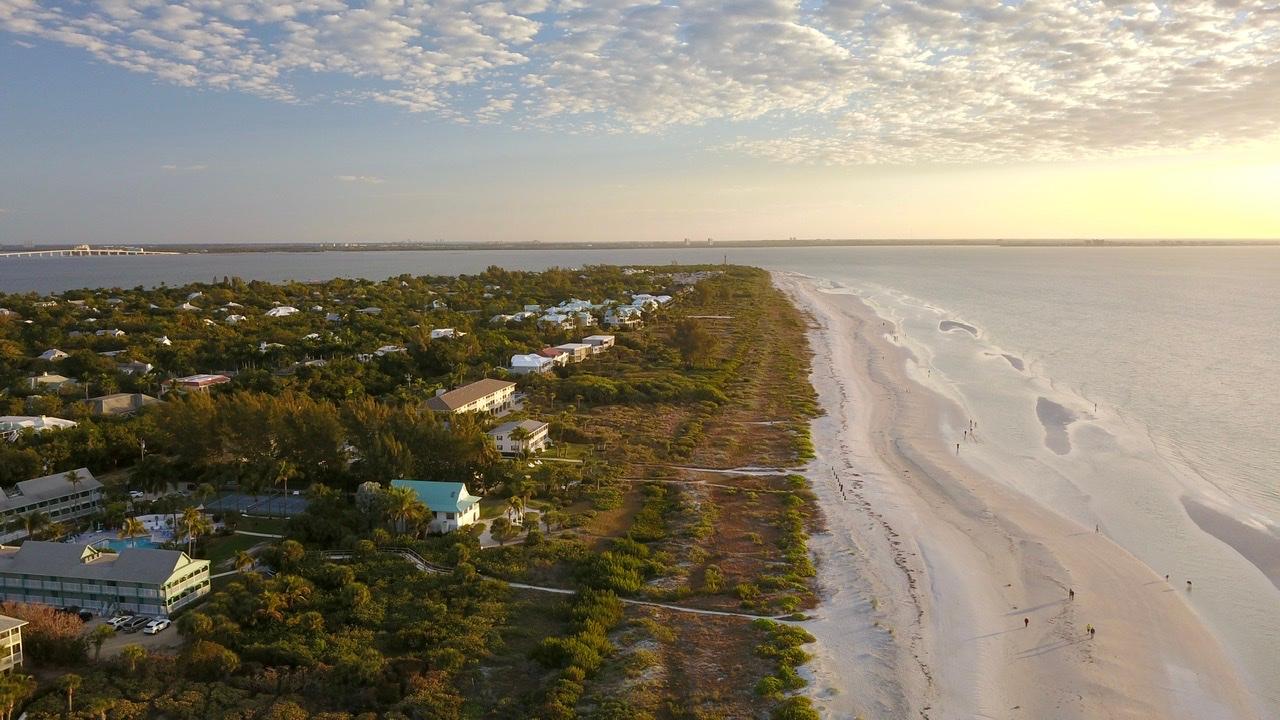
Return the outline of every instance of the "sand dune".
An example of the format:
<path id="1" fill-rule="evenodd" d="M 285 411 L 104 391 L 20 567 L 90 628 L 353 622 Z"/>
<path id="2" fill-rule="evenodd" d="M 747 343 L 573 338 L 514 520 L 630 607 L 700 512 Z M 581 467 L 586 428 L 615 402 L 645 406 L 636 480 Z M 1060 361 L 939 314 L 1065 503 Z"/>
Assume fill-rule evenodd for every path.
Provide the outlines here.
<path id="1" fill-rule="evenodd" d="M 1115 543 L 969 467 L 943 427 L 963 427 L 967 421 L 955 406 L 911 380 L 905 369 L 906 352 L 885 338 L 883 321 L 855 296 L 828 294 L 800 276 L 778 274 L 776 282 L 813 316 L 814 381 L 827 414 L 813 428 L 818 457 L 809 470 L 830 531 L 814 539 L 825 597 L 810 628 L 818 640 L 811 688 L 817 705 L 832 718 L 1262 718 L 1222 648 L 1184 601 L 1185 588 L 1173 587 Z M 1085 631 L 1089 623 L 1099 630 L 1094 638 Z"/>

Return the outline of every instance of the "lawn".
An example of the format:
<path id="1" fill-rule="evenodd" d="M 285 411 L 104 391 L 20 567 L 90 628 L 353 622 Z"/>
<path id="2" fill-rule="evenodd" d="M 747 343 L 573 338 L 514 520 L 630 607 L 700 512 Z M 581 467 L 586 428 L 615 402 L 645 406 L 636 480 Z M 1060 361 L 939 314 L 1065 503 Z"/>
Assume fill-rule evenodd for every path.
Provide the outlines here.
<path id="1" fill-rule="evenodd" d="M 235 534 L 227 536 L 215 537 L 209 541 L 205 548 L 205 554 L 210 563 L 213 573 L 231 569 L 231 567 L 221 567 L 221 565 L 234 558 L 239 551 L 248 549 L 256 545 L 270 541 L 269 539 L 253 536 Z"/>
<path id="2" fill-rule="evenodd" d="M 239 520 L 236 529 L 242 531 L 281 535 L 285 534 L 287 524 L 287 520 L 279 518 L 270 518 L 242 516 Z"/>

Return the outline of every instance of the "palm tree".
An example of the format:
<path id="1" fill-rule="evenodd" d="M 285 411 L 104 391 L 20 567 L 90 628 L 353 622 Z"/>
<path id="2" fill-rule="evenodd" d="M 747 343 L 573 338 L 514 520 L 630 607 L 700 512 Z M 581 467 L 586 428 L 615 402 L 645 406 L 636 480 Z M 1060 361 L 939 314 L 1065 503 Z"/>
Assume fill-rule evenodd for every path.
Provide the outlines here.
<path id="1" fill-rule="evenodd" d="M 83 483 L 84 479 L 80 474 L 78 470 L 74 469 L 65 473 L 64 477 L 72 485 L 73 492 L 77 492 Z"/>
<path id="2" fill-rule="evenodd" d="M 133 547 L 133 539 L 139 537 L 149 535 L 149 533 L 142 522 L 136 517 L 125 518 L 118 535 L 120 539 L 129 541 L 130 547 Z"/>
<path id="3" fill-rule="evenodd" d="M 257 560 L 247 551 L 241 550 L 235 554 L 235 568 L 237 572 L 243 573 L 252 568 Z"/>
<path id="4" fill-rule="evenodd" d="M 143 660 L 147 658 L 148 654 L 147 650 L 141 646 L 136 644 L 125 645 L 121 652 L 120 656 L 127 666 L 130 674 L 134 674 Z"/>
<path id="5" fill-rule="evenodd" d="M 508 499 L 507 506 L 507 515 L 512 518 L 522 518 L 526 507 L 524 498 L 518 495 L 513 495 Z"/>
<path id="6" fill-rule="evenodd" d="M 66 693 L 67 699 L 67 711 L 68 717 L 74 713 L 73 700 L 74 692 L 78 689 L 82 682 L 82 678 L 78 675 L 73 673 L 68 673 L 60 678 L 58 683 Z"/>
<path id="7" fill-rule="evenodd" d="M 288 487 L 288 480 L 297 475 L 297 467 L 291 462 L 283 459 L 278 461 L 275 471 L 275 475 L 274 479 L 275 483 L 282 485 L 284 500 L 282 511 L 283 516 L 288 519 L 288 500 L 289 496 Z"/>
<path id="8" fill-rule="evenodd" d="M 33 694 L 37 686 L 33 677 L 13 672 L 5 675 L 0 675 L 0 712 L 5 720 L 11 720 L 14 710 Z"/>
<path id="9" fill-rule="evenodd" d="M 48 515 L 39 511 L 32 511 L 30 513 L 16 517 L 9 525 L 12 530 L 25 532 L 27 537 L 34 539 L 49 528 L 52 522 Z"/>
<path id="10" fill-rule="evenodd" d="M 430 511 L 411 488 L 393 486 L 383 491 L 383 502 L 384 512 L 392 528 L 400 532 L 407 532 L 408 527 L 421 523 L 425 518 L 429 517 Z"/>
<path id="11" fill-rule="evenodd" d="M 94 660 L 96 663 L 99 659 L 102 646 L 108 640 L 116 635 L 116 631 L 111 625 L 103 624 L 95 628 L 90 634 L 90 642 L 94 648 Z"/>
<path id="12" fill-rule="evenodd" d="M 203 535 L 212 531 L 212 524 L 207 516 L 194 507 L 187 507 L 183 512 L 179 525 L 183 533 L 187 534 L 188 546 L 188 555 L 192 555 L 194 543 L 197 536 Z"/>

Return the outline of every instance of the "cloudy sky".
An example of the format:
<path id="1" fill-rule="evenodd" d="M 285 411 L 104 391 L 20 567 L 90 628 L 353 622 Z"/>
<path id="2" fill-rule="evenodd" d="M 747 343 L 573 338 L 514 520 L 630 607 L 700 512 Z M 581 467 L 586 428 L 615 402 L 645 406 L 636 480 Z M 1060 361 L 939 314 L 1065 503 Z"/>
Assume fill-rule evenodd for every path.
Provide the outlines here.
<path id="1" fill-rule="evenodd" d="M 746 0 L 673 2 L 620 0 L 369 1 L 159 0 L 0 1 L 0 243 L 468 240 L 651 240 L 819 237 L 1278 237 L 1280 226 L 1280 7 L 1276 0 L 1155 3 L 1044 0 L 895 2 Z"/>

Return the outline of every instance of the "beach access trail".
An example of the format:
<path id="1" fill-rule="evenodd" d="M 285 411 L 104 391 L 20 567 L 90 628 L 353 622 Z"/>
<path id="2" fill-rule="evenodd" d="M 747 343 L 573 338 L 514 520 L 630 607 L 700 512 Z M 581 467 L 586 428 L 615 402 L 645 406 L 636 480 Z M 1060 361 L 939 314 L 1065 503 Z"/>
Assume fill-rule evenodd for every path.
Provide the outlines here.
<path id="1" fill-rule="evenodd" d="M 775 273 L 775 281 L 812 320 L 813 381 L 826 415 L 813 423 L 817 458 L 807 470 L 824 513 L 828 531 L 812 538 L 823 600 L 806 626 L 817 638 L 810 691 L 823 716 L 881 718 L 1262 718 L 1221 646 L 1183 600 L 1184 589 L 1170 584 L 1104 535 L 1059 515 L 999 480 L 975 472 L 954 449 L 968 420 L 954 404 L 910 379 L 905 366 L 915 358 L 888 338 L 895 332 L 856 296 L 822 291 L 810 278 Z M 1098 628 L 1091 639 L 1085 625 Z"/>

